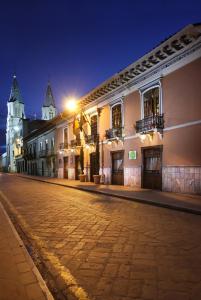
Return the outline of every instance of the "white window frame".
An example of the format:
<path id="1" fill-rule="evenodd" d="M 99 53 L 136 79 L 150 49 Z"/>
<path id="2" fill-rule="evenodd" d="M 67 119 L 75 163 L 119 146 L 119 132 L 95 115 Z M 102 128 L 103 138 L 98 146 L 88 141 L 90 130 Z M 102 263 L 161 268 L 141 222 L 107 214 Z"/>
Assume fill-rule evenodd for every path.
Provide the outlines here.
<path id="1" fill-rule="evenodd" d="M 163 104 L 162 93 L 162 89 L 161 80 L 157 80 L 157 81 L 152 82 L 144 86 L 139 89 L 140 95 L 141 101 L 140 99 L 141 107 L 141 119 L 144 119 L 144 94 L 150 90 L 155 89 L 153 88 L 158 88 L 159 90 L 159 114 L 162 114 L 163 112 L 163 107 L 162 102 Z"/>
<path id="2" fill-rule="evenodd" d="M 116 106 L 120 104 L 121 106 L 121 112 L 122 124 L 122 128 L 124 128 L 124 107 L 123 98 L 121 98 L 121 99 L 114 103 L 110 105 L 110 126 L 111 130 L 113 128 L 112 125 L 112 109 Z"/>

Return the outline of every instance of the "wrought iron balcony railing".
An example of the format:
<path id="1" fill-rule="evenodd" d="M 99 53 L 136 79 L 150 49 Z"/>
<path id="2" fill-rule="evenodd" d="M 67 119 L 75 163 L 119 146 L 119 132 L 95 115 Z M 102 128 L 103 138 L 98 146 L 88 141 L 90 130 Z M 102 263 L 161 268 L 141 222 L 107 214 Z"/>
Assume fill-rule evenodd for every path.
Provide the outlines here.
<path id="1" fill-rule="evenodd" d="M 98 134 L 94 135 L 86 135 L 85 138 L 85 142 L 88 144 L 95 144 L 98 140 Z"/>
<path id="2" fill-rule="evenodd" d="M 71 140 L 71 147 L 74 147 L 72 148 L 76 147 L 81 146 L 81 140 L 79 139 L 74 139 L 76 140 Z"/>
<path id="3" fill-rule="evenodd" d="M 60 143 L 59 146 L 59 150 L 63 150 L 68 149 L 68 145 L 69 147 L 68 143 L 64 142 L 62 143 Z"/>
<path id="4" fill-rule="evenodd" d="M 106 131 L 105 135 L 106 139 L 112 139 L 121 138 L 123 137 L 122 133 L 123 135 L 123 128 L 121 127 L 117 128 L 114 128 L 106 130 Z"/>
<path id="5" fill-rule="evenodd" d="M 162 132 L 164 127 L 164 118 L 163 114 L 159 115 L 156 115 L 150 116 L 136 122 L 136 127 L 135 125 L 136 131 L 136 133 L 144 133 L 152 131 L 155 129 L 160 132 Z"/>

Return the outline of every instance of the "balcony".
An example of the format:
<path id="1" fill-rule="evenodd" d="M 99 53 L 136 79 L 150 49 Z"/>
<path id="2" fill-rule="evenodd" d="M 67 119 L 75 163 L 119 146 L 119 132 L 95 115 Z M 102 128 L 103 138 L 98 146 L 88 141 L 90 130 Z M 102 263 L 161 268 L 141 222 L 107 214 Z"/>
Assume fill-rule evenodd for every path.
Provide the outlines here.
<path id="1" fill-rule="evenodd" d="M 156 129 L 157 131 L 162 132 L 164 127 L 164 118 L 163 114 L 159 115 L 156 115 L 150 116 L 136 122 L 136 127 L 135 125 L 136 131 L 136 133 L 141 133 L 152 132 Z"/>
<path id="2" fill-rule="evenodd" d="M 123 137 L 122 132 L 123 134 L 123 128 L 121 127 L 117 128 L 114 128 L 106 130 L 106 131 L 105 135 L 106 139 L 118 139 Z"/>
<path id="3" fill-rule="evenodd" d="M 95 144 L 98 140 L 98 134 L 94 135 L 87 135 L 85 136 L 85 140 L 86 144 Z"/>
<path id="4" fill-rule="evenodd" d="M 65 143 L 60 143 L 59 146 L 59 150 L 63 150 L 68 149 L 69 146 L 68 143 L 64 142 Z"/>
<path id="5" fill-rule="evenodd" d="M 75 139 L 77 140 L 71 140 L 71 147 L 74 148 L 80 146 L 81 146 L 81 140 L 79 139 Z"/>

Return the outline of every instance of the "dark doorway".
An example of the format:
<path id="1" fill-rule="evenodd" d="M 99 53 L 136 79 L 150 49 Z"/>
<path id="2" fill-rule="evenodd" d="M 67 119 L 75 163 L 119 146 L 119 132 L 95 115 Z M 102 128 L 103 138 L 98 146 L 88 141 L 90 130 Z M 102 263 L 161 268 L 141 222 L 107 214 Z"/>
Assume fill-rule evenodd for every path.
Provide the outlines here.
<path id="1" fill-rule="evenodd" d="M 123 151 L 119 151 L 117 152 L 113 152 L 111 153 L 112 161 L 112 184 L 117 185 L 123 185 L 124 183 L 124 171 L 123 173 L 124 165 L 124 153 Z"/>
<path id="2" fill-rule="evenodd" d="M 79 176 L 81 173 L 80 157 L 79 155 L 76 155 L 75 158 L 75 180 L 79 180 Z"/>
<path id="3" fill-rule="evenodd" d="M 142 187 L 151 189 L 160 190 L 162 189 L 162 146 L 157 146 L 155 147 L 151 147 L 142 149 L 143 168 L 142 177 Z"/>
<path id="4" fill-rule="evenodd" d="M 96 152 L 94 152 L 90 154 L 90 181 L 93 182 L 94 182 L 93 175 L 98 175 L 99 173 L 99 168 L 97 162 L 97 156 Z"/>
<path id="5" fill-rule="evenodd" d="M 68 179 L 68 157 L 64 157 L 64 178 Z"/>
<path id="6" fill-rule="evenodd" d="M 42 161 L 42 176 L 44 176 L 44 161 Z"/>

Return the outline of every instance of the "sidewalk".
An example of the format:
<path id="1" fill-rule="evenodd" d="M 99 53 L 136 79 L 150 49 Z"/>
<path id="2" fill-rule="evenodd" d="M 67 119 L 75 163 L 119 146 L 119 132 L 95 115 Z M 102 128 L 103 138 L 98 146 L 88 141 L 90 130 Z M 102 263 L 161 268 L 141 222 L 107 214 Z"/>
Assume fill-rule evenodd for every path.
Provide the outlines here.
<path id="1" fill-rule="evenodd" d="M 21 174 L 16 176 L 24 177 L 30 179 L 63 186 L 77 189 L 95 193 L 104 195 L 116 197 L 124 199 L 157 206 L 172 209 L 195 214 L 201 215 L 201 196 L 197 195 L 187 194 L 172 193 L 132 187 L 112 185 L 96 185 L 90 182 L 81 182 L 77 180 L 70 180 L 66 179 L 52 178 L 36 176 L 24 175 Z"/>
<path id="2" fill-rule="evenodd" d="M 24 245 L 10 220 L 1 203 L 0 204 L 0 271 L 0 300 L 54 300 L 50 293 L 42 278 L 27 251 Z"/>

